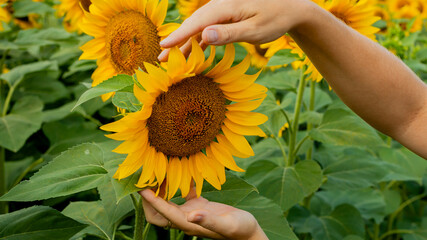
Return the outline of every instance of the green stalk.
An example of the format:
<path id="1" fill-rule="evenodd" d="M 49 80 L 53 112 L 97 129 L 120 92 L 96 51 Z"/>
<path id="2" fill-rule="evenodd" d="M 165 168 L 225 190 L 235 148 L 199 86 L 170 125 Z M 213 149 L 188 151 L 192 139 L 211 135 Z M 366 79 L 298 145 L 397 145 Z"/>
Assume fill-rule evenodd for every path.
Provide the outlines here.
<path id="1" fill-rule="evenodd" d="M 314 81 L 310 81 L 310 98 L 309 107 L 309 111 L 314 111 L 315 103 L 315 98 L 316 82 Z M 306 160 L 311 160 L 312 159 L 313 145 L 308 149 L 306 156 Z M 311 131 L 313 127 L 313 125 L 312 123 L 308 123 L 307 126 L 307 132 Z"/>
<path id="2" fill-rule="evenodd" d="M 2 196 L 7 192 L 6 185 L 5 166 L 5 150 L 2 146 L 0 149 L 0 196 Z M 0 202 L 0 214 L 4 214 L 8 212 L 8 206 L 7 202 Z"/>
<path id="3" fill-rule="evenodd" d="M 280 149 L 282 153 L 284 159 L 284 163 L 286 167 L 288 162 L 287 158 L 287 155 L 285 151 L 284 147 L 280 141 L 280 140 L 276 135 L 272 135 L 274 140 L 276 141 L 279 146 Z"/>
<path id="4" fill-rule="evenodd" d="M 399 229 L 395 230 L 392 230 L 385 233 L 378 239 L 381 240 L 385 239 L 385 237 L 390 236 L 390 237 L 394 234 L 412 234 L 415 232 L 412 230 Z"/>
<path id="5" fill-rule="evenodd" d="M 402 203 L 396 211 L 392 214 L 391 215 L 388 222 L 388 233 L 393 233 L 391 234 L 387 234 L 387 236 L 390 236 L 389 239 L 392 239 L 392 234 L 395 234 L 392 229 L 393 229 L 393 224 L 395 219 L 402 210 L 409 205 L 416 201 L 421 199 L 427 195 L 424 192 L 423 194 L 417 195 L 413 197 Z M 380 237 L 380 239 L 383 239 L 383 237 Z"/>
<path id="6" fill-rule="evenodd" d="M 144 231 L 145 231 L 144 226 L 145 219 L 142 204 L 142 199 L 138 200 L 137 199 L 132 193 L 131 196 L 134 205 L 135 211 L 135 219 L 134 240 L 145 240 Z"/>
<path id="7" fill-rule="evenodd" d="M 305 73 L 305 66 L 301 71 L 301 75 L 298 88 L 297 95 L 294 112 L 294 117 L 292 126 L 289 127 L 292 128 L 292 134 L 290 134 L 289 145 L 289 149 L 288 166 L 293 166 L 295 162 L 295 156 L 296 154 L 295 149 L 296 139 L 298 131 L 299 123 L 299 116 L 300 114 L 303 97 L 305 85 L 306 81 L 304 71 Z"/>

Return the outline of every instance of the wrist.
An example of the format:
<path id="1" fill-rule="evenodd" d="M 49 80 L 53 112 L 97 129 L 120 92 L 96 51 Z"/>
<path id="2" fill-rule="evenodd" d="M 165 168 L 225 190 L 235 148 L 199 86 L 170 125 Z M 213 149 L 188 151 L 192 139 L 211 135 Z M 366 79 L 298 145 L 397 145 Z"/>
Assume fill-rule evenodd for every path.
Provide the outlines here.
<path id="1" fill-rule="evenodd" d="M 265 234 L 264 232 L 258 224 L 257 225 L 256 229 L 254 233 L 250 238 L 249 236 L 248 240 L 268 240 L 268 238 Z"/>

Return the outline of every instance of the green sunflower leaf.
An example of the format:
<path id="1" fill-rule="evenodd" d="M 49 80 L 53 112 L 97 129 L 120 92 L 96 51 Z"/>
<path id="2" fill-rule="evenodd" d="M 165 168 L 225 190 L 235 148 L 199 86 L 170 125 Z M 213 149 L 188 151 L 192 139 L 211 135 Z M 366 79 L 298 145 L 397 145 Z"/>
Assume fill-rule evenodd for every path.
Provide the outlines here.
<path id="1" fill-rule="evenodd" d="M 266 66 L 268 67 L 275 66 L 280 66 L 285 64 L 289 64 L 299 59 L 298 55 L 291 53 L 291 50 L 289 49 L 282 49 L 284 50 L 279 50 L 279 51 L 275 53 L 275 55 L 270 58 Z"/>
<path id="2" fill-rule="evenodd" d="M 73 110 L 78 106 L 96 97 L 98 97 L 104 94 L 119 91 L 125 88 L 133 85 L 134 83 L 132 76 L 126 75 L 117 75 L 103 82 L 96 86 L 89 89 L 81 95 L 79 99 L 75 105 L 72 110 Z"/>
<path id="3" fill-rule="evenodd" d="M 343 146 L 380 146 L 384 144 L 376 131 L 361 119 L 355 115 L 342 109 L 332 109 L 325 112 L 322 122 L 319 126 L 310 132 L 310 136 L 315 140 L 324 143 Z"/>
<path id="4" fill-rule="evenodd" d="M 98 145 L 87 143 L 72 148 L 66 151 L 43 167 L 28 180 L 22 182 L 0 198 L 0 201 L 33 201 L 50 198 L 64 196 L 94 188 L 98 186 L 104 180 L 107 175 L 107 171 L 103 165 L 104 154 L 102 150 Z"/>
<path id="5" fill-rule="evenodd" d="M 0 215 L 0 239 L 5 240 L 44 240 L 48 239 L 67 240 L 86 226 L 67 217 L 66 217 L 57 211 L 47 206 L 36 206 L 13 212 L 8 214 Z"/>
<path id="6" fill-rule="evenodd" d="M 345 204 L 337 207 L 334 211 L 327 215 L 323 215 L 318 217 L 313 215 L 307 219 L 306 224 L 310 228 L 310 232 L 314 240 L 340 240 L 350 235 L 350 236 L 355 235 L 360 237 L 364 237 L 365 232 L 364 225 L 364 221 L 361 216 L 359 212 L 354 207 L 350 205 Z"/>
<path id="7" fill-rule="evenodd" d="M 247 170 L 245 177 L 258 188 L 260 194 L 272 200 L 280 206 L 284 212 L 286 211 L 309 195 L 316 191 L 322 185 L 322 172 L 319 165 L 314 161 L 309 160 L 298 162 L 295 166 L 289 167 L 282 167 L 273 162 L 264 160 L 253 163 Z"/>
<path id="8" fill-rule="evenodd" d="M 42 101 L 38 98 L 29 96 L 20 99 L 16 102 L 9 114 L 3 117 L 0 117 L 0 146 L 4 147 L 10 150 L 15 152 L 22 148 L 28 138 L 35 132 L 40 129 L 42 123 L 43 117 L 42 113 L 43 105 Z"/>

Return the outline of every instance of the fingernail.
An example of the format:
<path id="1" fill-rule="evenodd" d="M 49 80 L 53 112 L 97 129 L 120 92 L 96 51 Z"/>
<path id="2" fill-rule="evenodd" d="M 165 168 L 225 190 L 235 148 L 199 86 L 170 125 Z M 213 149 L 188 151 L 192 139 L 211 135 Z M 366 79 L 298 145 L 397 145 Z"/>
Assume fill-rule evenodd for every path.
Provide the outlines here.
<path id="1" fill-rule="evenodd" d="M 207 40 L 209 43 L 213 43 L 217 41 L 218 39 L 218 35 L 216 30 L 207 30 L 206 34 L 207 38 Z"/>
<path id="2" fill-rule="evenodd" d="M 159 54 L 158 59 L 159 60 L 161 61 L 162 60 L 167 56 L 168 51 L 166 49 L 164 50 Z"/>

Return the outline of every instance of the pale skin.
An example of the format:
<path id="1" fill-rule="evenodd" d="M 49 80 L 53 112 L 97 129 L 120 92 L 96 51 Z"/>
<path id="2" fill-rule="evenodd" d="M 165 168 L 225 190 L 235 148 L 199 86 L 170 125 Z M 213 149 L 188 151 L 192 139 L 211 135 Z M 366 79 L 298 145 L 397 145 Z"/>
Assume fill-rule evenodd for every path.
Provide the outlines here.
<path id="1" fill-rule="evenodd" d="M 403 62 L 381 46 L 360 34 L 309 0 L 212 0 L 186 20 L 180 27 L 161 43 L 162 47 L 167 48 L 184 44 L 181 48 L 184 52 L 188 52 L 188 38 L 201 34 L 202 45 L 222 45 L 234 42 L 247 42 L 255 44 L 270 42 L 288 32 L 296 42 L 304 51 L 328 83 L 345 104 L 372 126 L 385 134 L 390 136 L 420 156 L 427 159 L 427 87 Z M 144 198 L 144 206 L 148 221 L 159 226 L 166 226 L 171 220 L 172 226 L 183 230 L 190 235 L 204 236 L 216 239 L 267 239 L 253 216 L 246 212 L 226 205 L 210 202 L 203 198 L 195 198 L 193 194 L 183 206 L 169 204 L 161 198 L 154 197 L 151 190 L 145 190 L 141 193 Z M 167 58 L 168 52 L 166 49 L 158 58 L 164 62 Z"/>

